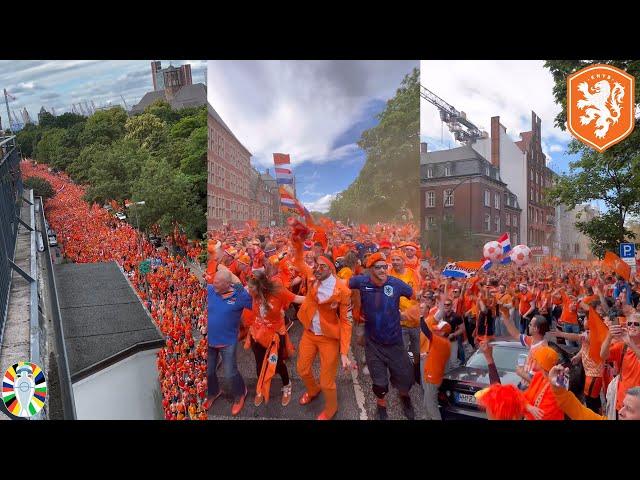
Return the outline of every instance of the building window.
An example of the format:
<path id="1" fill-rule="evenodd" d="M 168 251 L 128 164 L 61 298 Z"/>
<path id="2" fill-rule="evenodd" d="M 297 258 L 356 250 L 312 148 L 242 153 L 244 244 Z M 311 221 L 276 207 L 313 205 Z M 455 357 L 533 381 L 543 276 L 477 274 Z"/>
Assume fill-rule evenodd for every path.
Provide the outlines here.
<path id="1" fill-rule="evenodd" d="M 491 205 L 491 193 L 489 190 L 485 190 L 484 205 L 490 207 Z"/>
<path id="2" fill-rule="evenodd" d="M 450 176 L 451 174 L 451 167 L 448 165 L 447 164 L 444 168 L 444 176 Z"/>
<path id="3" fill-rule="evenodd" d="M 485 219 L 484 221 L 485 225 L 485 229 L 486 231 L 490 231 L 491 229 L 491 224 L 490 226 L 491 220 L 491 215 L 487 213 L 486 215 L 485 213 Z"/>
<path id="4" fill-rule="evenodd" d="M 426 197 L 426 207 L 430 208 L 435 207 L 435 191 L 428 191 Z"/>
<path id="5" fill-rule="evenodd" d="M 444 191 L 444 205 L 445 207 L 449 207 L 454 205 L 454 194 L 453 190 L 449 189 Z"/>
<path id="6" fill-rule="evenodd" d="M 491 177 L 491 174 L 490 167 L 488 166 L 485 167 L 486 176 Z"/>
<path id="7" fill-rule="evenodd" d="M 432 167 L 428 167 L 427 170 L 427 178 L 433 178 L 433 169 Z"/>
<path id="8" fill-rule="evenodd" d="M 508 213 L 505 218 L 505 226 L 510 226 L 510 219 L 511 217 Z"/>
<path id="9" fill-rule="evenodd" d="M 494 204 L 495 208 L 499 210 L 500 208 L 500 194 L 496 193 L 495 195 Z"/>
<path id="10" fill-rule="evenodd" d="M 495 228 L 496 233 L 499 233 L 500 231 L 500 217 L 498 216 L 494 218 Z"/>
<path id="11" fill-rule="evenodd" d="M 514 232 L 513 235 L 513 239 L 514 245 L 518 245 L 518 234 Z"/>
<path id="12" fill-rule="evenodd" d="M 573 253 L 578 254 L 580 253 L 580 248 L 578 247 L 580 247 L 578 243 L 576 243 L 575 246 L 575 252 Z"/>
<path id="13" fill-rule="evenodd" d="M 426 218 L 426 229 L 429 230 L 433 230 L 435 225 L 435 217 L 431 216 L 430 216 Z"/>
<path id="14" fill-rule="evenodd" d="M 516 227 L 518 226 L 518 218 L 515 214 L 513 217 L 513 226 Z"/>
<path id="15" fill-rule="evenodd" d="M 531 186 L 530 189 L 530 198 L 532 202 L 535 202 L 535 194 L 533 186 Z"/>

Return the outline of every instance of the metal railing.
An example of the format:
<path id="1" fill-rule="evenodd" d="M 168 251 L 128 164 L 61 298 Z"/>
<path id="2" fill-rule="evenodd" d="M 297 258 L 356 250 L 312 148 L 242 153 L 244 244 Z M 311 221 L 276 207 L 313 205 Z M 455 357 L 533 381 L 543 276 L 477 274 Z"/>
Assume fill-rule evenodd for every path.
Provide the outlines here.
<path id="1" fill-rule="evenodd" d="M 15 251 L 19 222 L 19 218 L 22 201 L 23 187 L 20 169 L 20 157 L 14 136 L 0 138 L 0 346 L 2 342 L 3 334 L 7 315 L 12 269 L 11 265 L 15 257 Z"/>

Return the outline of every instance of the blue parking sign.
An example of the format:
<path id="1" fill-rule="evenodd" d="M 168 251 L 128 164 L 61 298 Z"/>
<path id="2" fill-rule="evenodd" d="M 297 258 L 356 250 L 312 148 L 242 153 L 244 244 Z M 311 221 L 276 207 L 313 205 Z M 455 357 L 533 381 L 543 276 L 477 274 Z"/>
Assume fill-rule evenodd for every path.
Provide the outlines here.
<path id="1" fill-rule="evenodd" d="M 635 258 L 635 244 L 633 243 L 621 243 L 620 246 L 620 258 Z"/>

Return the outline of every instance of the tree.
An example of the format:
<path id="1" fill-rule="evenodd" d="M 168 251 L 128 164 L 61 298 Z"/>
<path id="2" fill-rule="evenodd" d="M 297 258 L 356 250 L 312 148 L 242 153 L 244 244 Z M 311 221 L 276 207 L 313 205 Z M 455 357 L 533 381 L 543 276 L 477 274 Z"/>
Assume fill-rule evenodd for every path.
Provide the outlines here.
<path id="1" fill-rule="evenodd" d="M 167 124 L 152 113 L 143 113 L 143 114 L 132 117 L 127 120 L 125 126 L 125 139 L 136 141 L 141 147 L 151 150 L 156 148 L 163 140 L 163 132 Z"/>
<path id="2" fill-rule="evenodd" d="M 81 146 L 86 146 L 95 143 L 110 144 L 116 140 L 123 137 L 125 130 L 125 126 L 128 116 L 122 107 L 115 107 L 108 110 L 98 111 L 89 117 L 84 125 L 84 129 L 80 137 Z"/>
<path id="3" fill-rule="evenodd" d="M 26 189 L 34 189 L 34 196 L 41 196 L 44 200 L 52 197 L 56 194 L 51 184 L 46 180 L 40 177 L 31 177 L 25 180 L 24 180 L 23 184 Z"/>
<path id="4" fill-rule="evenodd" d="M 41 137 L 41 128 L 33 124 L 28 124 L 16 134 L 16 140 L 21 152 L 25 158 L 33 158 L 35 148 Z"/>
<path id="5" fill-rule="evenodd" d="M 576 140 L 570 141 L 568 153 L 581 155 L 579 159 L 569 164 L 570 172 L 560 177 L 554 186 L 546 192 L 547 198 L 555 205 L 562 203 L 571 211 L 578 205 L 596 200 L 603 201 L 607 209 L 604 214 L 589 221 L 576 221 L 576 228 L 591 239 L 593 254 L 601 258 L 607 249 L 617 251 L 618 244 L 634 237 L 633 233 L 624 224 L 629 216 L 640 212 L 640 130 L 636 119 L 636 127 L 632 134 L 623 141 L 608 149 L 602 154 Z M 627 60 L 561 61 L 548 61 L 544 64 L 552 73 L 555 84 L 553 90 L 555 100 L 562 108 L 561 112 L 556 116 L 555 125 L 563 131 L 566 127 L 566 79 L 568 75 L 591 64 L 601 63 L 610 64 L 624 70 L 638 78 L 640 74 L 640 62 Z M 636 88 L 635 97 L 636 104 L 640 103 L 640 92 Z"/>
<path id="6" fill-rule="evenodd" d="M 157 117 L 163 121 L 168 124 L 172 124 L 179 120 L 180 116 L 177 112 L 173 110 L 171 106 L 164 100 L 157 100 L 145 108 L 143 114 L 151 114 Z"/>
<path id="7" fill-rule="evenodd" d="M 64 145 L 64 138 L 66 133 L 64 129 L 52 128 L 44 132 L 35 149 L 34 156 L 37 161 L 49 164 L 54 167 L 59 168 L 63 168 L 66 166 L 67 156 L 67 149 Z"/>
<path id="8" fill-rule="evenodd" d="M 330 208 L 329 215 L 333 218 L 344 220 L 348 218 L 361 222 L 372 222 L 391 219 L 400 220 L 403 208 L 409 208 L 415 215 L 418 211 L 419 183 L 419 69 L 416 68 L 404 78 L 394 97 L 388 101 L 384 110 L 378 115 L 379 123 L 374 127 L 363 132 L 358 144 L 366 153 L 366 162 L 355 181 L 344 191 L 337 195 Z"/>

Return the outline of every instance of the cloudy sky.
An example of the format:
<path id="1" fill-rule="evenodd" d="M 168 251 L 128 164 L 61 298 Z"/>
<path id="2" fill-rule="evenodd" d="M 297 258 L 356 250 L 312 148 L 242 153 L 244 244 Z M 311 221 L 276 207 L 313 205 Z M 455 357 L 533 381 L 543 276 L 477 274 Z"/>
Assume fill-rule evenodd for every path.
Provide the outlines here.
<path id="1" fill-rule="evenodd" d="M 419 65 L 419 61 L 208 61 L 208 101 L 252 155 L 252 163 L 261 171 L 270 168 L 273 175 L 273 153 L 289 153 L 297 182 L 298 197 L 310 210 L 327 211 L 332 199 L 355 179 L 365 161 L 364 152 L 355 145 L 363 131 L 377 124 L 376 115 L 383 110 L 387 100 L 393 97 L 403 78 Z"/>
<path id="2" fill-rule="evenodd" d="M 553 80 L 548 70 L 543 67 L 544 61 L 423 61 L 421 63 L 421 84 L 460 111 L 466 112 L 467 118 L 482 130 L 490 131 L 490 120 L 492 116 L 500 116 L 500 120 L 513 140 L 520 140 L 519 133 L 531 130 L 531 110 L 535 111 L 542 122 L 542 145 L 549 167 L 559 173 L 568 171 L 568 163 L 575 157 L 564 154 L 572 135 L 553 126 L 554 118 L 561 109 L 554 101 L 552 92 Z M 421 137 L 423 142 L 428 142 L 430 150 L 440 150 L 458 146 L 445 125 L 443 130 L 437 108 L 421 97 Z"/>
<path id="3" fill-rule="evenodd" d="M 150 67 L 151 60 L 130 61 L 52 60 L 14 61 L 0 60 L 0 114 L 3 125 L 8 125 L 3 88 L 17 99 L 9 102 L 9 107 L 20 117 L 19 111 L 26 107 L 31 117 L 37 120 L 37 114 L 43 105 L 48 111 L 53 107 L 57 115 L 71 110 L 71 104 L 87 101 L 90 106 L 92 100 L 98 108 L 109 103 L 122 105 L 121 94 L 130 108 L 138 102 L 145 93 L 153 89 Z M 205 83 L 206 61 L 162 60 L 162 67 L 169 66 L 170 61 L 175 67 L 189 62 L 192 66 L 192 78 L 194 83 Z"/>

